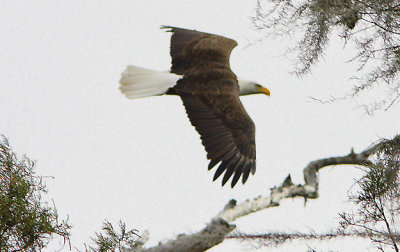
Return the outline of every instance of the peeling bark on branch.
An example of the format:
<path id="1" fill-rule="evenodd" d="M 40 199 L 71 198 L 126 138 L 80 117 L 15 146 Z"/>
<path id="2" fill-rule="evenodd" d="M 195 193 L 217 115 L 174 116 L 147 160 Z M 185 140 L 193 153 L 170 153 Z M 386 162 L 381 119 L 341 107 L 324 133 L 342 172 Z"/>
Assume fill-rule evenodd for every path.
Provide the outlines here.
<path id="1" fill-rule="evenodd" d="M 303 169 L 305 184 L 294 185 L 289 174 L 280 186 L 271 188 L 270 195 L 264 197 L 260 196 L 251 200 L 247 200 L 242 203 L 237 205 L 235 200 L 229 201 L 222 211 L 218 213 L 204 229 L 196 233 L 189 235 L 182 234 L 175 239 L 151 248 L 145 249 L 141 248 L 144 242 L 132 250 L 124 250 L 127 251 L 139 251 L 143 252 L 168 251 L 180 252 L 189 251 L 197 252 L 204 251 L 221 243 L 230 232 L 234 230 L 236 226 L 229 224 L 242 217 L 247 215 L 267 208 L 279 206 L 281 200 L 287 198 L 301 197 L 313 199 L 318 198 L 318 172 L 321 168 L 333 165 L 364 165 L 372 163 L 367 159 L 378 150 L 382 143 L 379 143 L 367 149 L 360 153 L 354 153 L 353 148 L 349 155 L 320 159 L 311 162 Z"/>
<path id="2" fill-rule="evenodd" d="M 224 240 L 226 235 L 235 229 L 235 225 L 231 225 L 222 219 L 217 219 L 210 222 L 204 229 L 197 233 L 190 235 L 183 234 L 178 236 L 175 240 L 169 241 L 166 243 L 143 251 L 154 252 L 170 252 L 191 251 L 195 252 L 199 251 L 204 251 L 220 243 Z"/>

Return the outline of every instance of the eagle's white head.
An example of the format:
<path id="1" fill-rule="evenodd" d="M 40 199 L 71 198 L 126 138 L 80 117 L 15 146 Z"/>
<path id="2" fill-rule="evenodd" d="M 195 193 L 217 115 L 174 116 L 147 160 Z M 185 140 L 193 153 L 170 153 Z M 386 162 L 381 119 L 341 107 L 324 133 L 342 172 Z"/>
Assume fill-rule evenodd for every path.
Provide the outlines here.
<path id="1" fill-rule="evenodd" d="M 260 94 L 264 94 L 270 96 L 270 92 L 268 88 L 264 87 L 261 85 L 257 83 L 243 79 L 239 77 L 238 78 L 239 89 L 240 95 Z"/>

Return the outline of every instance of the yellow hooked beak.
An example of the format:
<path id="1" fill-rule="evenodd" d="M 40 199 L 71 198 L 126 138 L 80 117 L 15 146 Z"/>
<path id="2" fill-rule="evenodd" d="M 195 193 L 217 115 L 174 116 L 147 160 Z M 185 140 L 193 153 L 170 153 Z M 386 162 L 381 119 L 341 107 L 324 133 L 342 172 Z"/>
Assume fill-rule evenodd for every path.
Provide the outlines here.
<path id="1" fill-rule="evenodd" d="M 256 87 L 257 91 L 257 92 L 262 93 L 266 95 L 270 96 L 270 90 L 267 88 L 260 85 Z"/>

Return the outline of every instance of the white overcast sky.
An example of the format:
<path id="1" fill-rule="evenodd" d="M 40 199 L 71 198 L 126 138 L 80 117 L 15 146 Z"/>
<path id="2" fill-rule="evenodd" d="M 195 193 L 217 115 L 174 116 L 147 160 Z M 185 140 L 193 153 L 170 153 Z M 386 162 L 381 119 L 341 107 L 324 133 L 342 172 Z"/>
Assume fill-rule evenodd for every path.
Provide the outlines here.
<path id="1" fill-rule="evenodd" d="M 256 1 L 243 0 L 193 1 L 118 0 L 114 1 L 38 1 L 16 0 L 2 2 L 0 13 L 0 29 L 2 36 L 0 47 L 0 75 L 2 79 L 0 94 L 0 133 L 7 137 L 15 151 L 36 160 L 38 175 L 55 177 L 47 180 L 50 198 L 54 200 L 61 217 L 68 216 L 72 226 L 72 246 L 82 250 L 84 242 L 88 243 L 106 218 L 115 224 L 121 219 L 130 227 L 140 230 L 149 230 L 151 238 L 147 245 L 154 245 L 180 234 L 198 231 L 232 198 L 240 201 L 268 193 L 271 186 L 279 185 L 290 172 L 295 183 L 303 183 L 302 170 L 307 163 L 315 159 L 347 154 L 353 146 L 359 152 L 381 137 L 391 137 L 397 132 L 400 119 L 398 107 L 371 117 L 358 107 L 360 101 L 350 100 L 334 104 L 321 104 L 312 100 L 310 96 L 322 99 L 345 94 L 355 84 L 349 81 L 357 65 L 345 63 L 354 53 L 351 46 L 343 51 L 343 42 L 333 40 L 327 53 L 312 73 L 300 79 L 288 73 L 293 69 L 293 62 L 283 55 L 290 40 L 269 37 L 251 46 L 246 46 L 264 35 L 251 28 L 250 17 L 255 14 Z M 212 182 L 213 172 L 208 172 L 206 155 L 197 133 L 190 124 L 179 98 L 167 96 L 128 100 L 117 90 L 120 74 L 128 64 L 159 70 L 166 70 L 170 67 L 169 46 L 170 34 L 158 29 L 162 25 L 171 25 L 219 34 L 235 39 L 240 44 L 232 53 L 231 66 L 238 75 L 261 83 L 271 89 L 271 96 L 251 96 L 241 99 L 257 127 L 257 174 L 249 178 L 245 186 L 239 185 L 233 190 L 228 186 L 221 188 L 220 181 Z M 326 231 L 337 225 L 339 212 L 352 207 L 346 202 L 348 190 L 361 173 L 350 166 L 324 168 L 320 174 L 320 199 L 308 201 L 307 205 L 300 199 L 284 200 L 280 207 L 263 211 L 241 219 L 235 223 L 240 231 L 260 233 L 270 231 Z M 368 243 L 347 239 L 340 242 L 304 243 L 292 243 L 276 251 L 304 251 L 310 246 L 326 251 L 329 247 L 335 251 L 364 251 Z M 249 243 L 227 241 L 209 251 L 240 251 L 252 248 Z M 53 251 L 60 247 L 57 240 L 45 251 Z M 365 100 L 374 100 L 374 91 Z"/>

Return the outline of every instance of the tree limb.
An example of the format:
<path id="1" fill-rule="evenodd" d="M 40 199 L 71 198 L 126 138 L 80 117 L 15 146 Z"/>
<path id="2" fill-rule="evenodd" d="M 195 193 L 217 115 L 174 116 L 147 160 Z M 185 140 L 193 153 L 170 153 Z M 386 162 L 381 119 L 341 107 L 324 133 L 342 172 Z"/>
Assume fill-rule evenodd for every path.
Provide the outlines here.
<path id="1" fill-rule="evenodd" d="M 198 232 L 190 235 L 182 234 L 175 239 L 148 249 L 139 248 L 144 244 L 132 250 L 124 250 L 127 251 L 139 251 L 144 252 L 173 251 L 177 252 L 190 251 L 196 252 L 204 251 L 221 243 L 230 232 L 234 230 L 236 226 L 228 224 L 244 216 L 267 208 L 279 206 L 281 200 L 287 198 L 301 197 L 314 199 L 318 197 L 318 179 L 317 172 L 322 168 L 333 165 L 366 165 L 372 163 L 367 159 L 379 149 L 383 142 L 380 142 L 359 153 L 354 153 L 353 148 L 347 156 L 339 156 L 316 160 L 309 163 L 303 170 L 305 182 L 305 184 L 294 185 L 289 174 L 280 186 L 271 188 L 270 195 L 262 197 L 260 196 L 251 200 L 247 200 L 242 203 L 237 205 L 235 200 L 229 201 L 222 211 L 215 216 L 205 228 Z"/>

